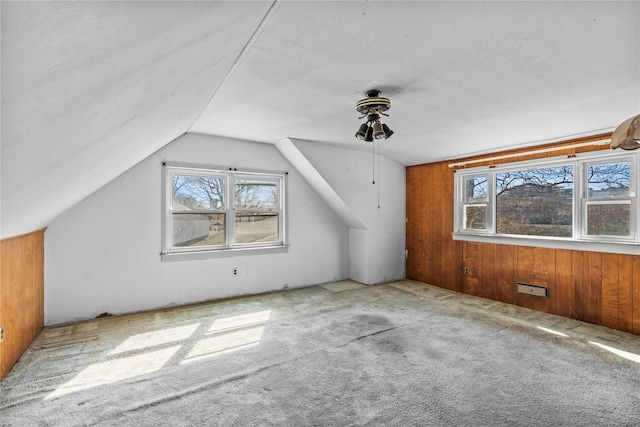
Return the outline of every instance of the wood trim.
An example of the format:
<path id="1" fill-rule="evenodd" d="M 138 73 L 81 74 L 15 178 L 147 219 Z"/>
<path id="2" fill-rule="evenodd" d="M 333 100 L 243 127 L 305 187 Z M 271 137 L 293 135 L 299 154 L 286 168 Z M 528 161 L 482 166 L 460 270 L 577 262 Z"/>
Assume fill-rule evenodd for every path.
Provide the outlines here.
<path id="1" fill-rule="evenodd" d="M 530 147 L 468 158 L 407 167 L 407 278 L 454 290 L 609 327 L 640 335 L 640 256 L 635 255 L 588 252 L 576 250 L 529 247 L 453 240 L 453 197 L 454 171 L 447 166 L 453 162 L 479 159 L 531 151 Z M 536 147 L 547 148 L 555 146 L 556 150 L 527 155 L 528 160 L 610 149 L 605 145 L 566 147 L 570 145 L 610 138 L 611 134 L 602 134 Z M 516 281 L 543 285 L 549 287 L 549 297 L 543 298 L 516 293 Z M 475 163 L 473 167 L 524 160 L 516 155 L 496 160 Z M 470 270 L 465 275 L 465 267 Z"/>
<path id="2" fill-rule="evenodd" d="M 0 344 L 0 380 L 5 377 L 44 326 L 44 229 L 26 235 L 4 239 L 0 241 L 0 323 L 4 328 L 4 339 Z"/>

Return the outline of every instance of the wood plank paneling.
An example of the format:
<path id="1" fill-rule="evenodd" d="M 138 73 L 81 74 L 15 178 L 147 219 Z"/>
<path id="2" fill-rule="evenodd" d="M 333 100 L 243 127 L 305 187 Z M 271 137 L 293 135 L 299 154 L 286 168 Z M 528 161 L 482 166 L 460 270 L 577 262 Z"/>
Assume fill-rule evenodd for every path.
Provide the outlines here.
<path id="1" fill-rule="evenodd" d="M 534 248 L 531 247 L 515 246 L 515 262 L 516 282 L 520 282 L 532 284 L 535 284 L 534 277 Z M 516 304 L 533 310 L 535 302 L 539 297 L 518 293 L 516 295 Z"/>
<path id="2" fill-rule="evenodd" d="M 571 273 L 572 271 L 571 251 L 559 249 L 556 252 L 555 264 L 556 262 L 555 274 L 555 278 L 550 287 L 551 304 L 548 312 L 566 317 L 573 317 L 571 309 L 573 304 L 572 299 L 573 294 L 572 290 L 573 286 Z"/>
<path id="3" fill-rule="evenodd" d="M 633 290 L 632 291 L 633 296 L 632 301 L 633 308 L 632 321 L 632 325 L 633 333 L 640 335 L 640 257 L 635 255 L 632 259 Z"/>
<path id="4" fill-rule="evenodd" d="M 580 320 L 584 319 L 584 310 L 583 308 L 584 294 L 583 290 L 584 286 L 584 268 L 586 253 L 582 251 L 572 251 L 571 255 L 572 257 L 571 262 L 572 290 L 572 296 L 571 317 Z"/>
<path id="5" fill-rule="evenodd" d="M 555 249 L 535 247 L 533 250 L 534 255 L 533 266 L 533 284 L 544 286 L 550 288 L 548 298 L 534 298 L 532 308 L 539 311 L 550 312 L 550 301 L 556 299 L 557 295 L 551 291 L 553 287 L 555 276 L 556 262 L 555 255 Z"/>
<path id="6" fill-rule="evenodd" d="M 468 270 L 468 274 L 465 274 L 465 279 L 463 285 L 463 292 L 473 295 L 482 296 L 482 285 L 481 281 L 483 264 L 481 257 L 482 252 L 481 245 L 483 244 L 472 242 L 464 242 L 464 265 Z"/>
<path id="7" fill-rule="evenodd" d="M 452 290 L 461 291 L 462 281 L 461 283 L 462 276 L 459 274 L 462 269 L 462 260 L 461 255 L 456 248 L 458 245 L 450 238 L 453 231 L 453 204 L 446 201 L 453 200 L 454 194 L 453 179 L 453 172 L 448 168 L 441 164 L 439 168 L 439 176 L 438 180 L 441 184 L 440 191 L 441 193 L 439 203 L 441 219 L 441 225 L 438 229 L 439 233 L 437 238 L 442 242 L 440 254 L 440 283 L 438 285 Z"/>
<path id="8" fill-rule="evenodd" d="M 602 283 L 602 254 L 593 252 L 585 252 L 585 262 L 583 266 L 583 320 L 590 323 L 601 324 L 602 316 L 602 293 L 601 289 Z"/>
<path id="9" fill-rule="evenodd" d="M 499 261 L 496 255 L 496 249 L 497 245 L 484 243 L 481 245 L 482 255 L 482 264 L 483 266 L 481 278 L 482 288 L 481 296 L 491 299 L 498 300 L 499 298 L 497 288 L 496 270 L 498 269 L 496 265 Z"/>
<path id="10" fill-rule="evenodd" d="M 431 204 L 428 201 L 428 196 L 430 191 L 431 173 L 430 169 L 421 169 L 419 172 L 420 192 L 420 201 L 419 210 L 422 214 L 418 224 L 420 228 L 418 232 L 418 239 L 419 249 L 418 253 L 421 257 L 421 261 L 420 265 L 421 269 L 420 273 L 426 283 L 436 284 L 430 279 L 432 278 L 431 259 L 433 251 L 429 237 L 432 226 L 432 213 L 429 209 Z"/>
<path id="11" fill-rule="evenodd" d="M 491 244 L 452 240 L 454 172 L 448 166 L 449 161 L 407 167 L 407 246 L 409 253 L 407 261 L 407 278 L 471 294 L 611 327 L 640 334 L 640 256 Z M 609 133 L 552 145 L 558 150 L 526 157 L 517 156 L 518 150 L 507 151 L 493 155 L 515 155 L 501 160 L 474 164 L 476 166 L 608 149 L 607 145 L 566 149 L 566 145 L 610 137 Z M 549 286 L 549 298 L 541 298 L 517 293 L 515 285 L 518 281 Z M 469 268 L 469 275 L 464 275 L 464 267 Z M 483 159 L 478 157 L 461 160 Z M 551 145 L 536 147 L 545 148 Z"/>
<path id="12" fill-rule="evenodd" d="M 601 256 L 602 268 L 601 279 L 602 325 L 612 328 L 618 328 L 619 310 L 619 254 L 604 253 Z"/>
<path id="13" fill-rule="evenodd" d="M 439 168 L 429 168 L 426 178 L 429 183 L 429 191 L 424 195 L 430 221 L 427 237 L 429 242 L 430 250 L 427 256 L 429 260 L 430 279 L 430 283 L 436 283 L 441 284 L 441 263 L 442 241 L 440 234 L 443 223 L 442 212 L 441 207 L 443 202 L 443 198 L 439 191 L 441 186 Z"/>
<path id="14" fill-rule="evenodd" d="M 500 269 L 497 276 L 498 286 L 499 300 L 511 304 L 515 303 L 516 296 L 515 277 L 514 268 L 515 264 L 514 253 L 514 246 L 502 245 L 497 245 L 497 255 L 500 260 Z"/>
<path id="15" fill-rule="evenodd" d="M 4 325 L 4 339 L 0 344 L 0 380 L 10 370 L 40 331 L 44 325 L 44 229 L 27 235 L 3 240 L 0 243 L 0 325 Z"/>
<path id="16" fill-rule="evenodd" d="M 629 255 L 620 255 L 619 258 L 618 281 L 618 299 L 619 303 L 618 320 L 618 329 L 628 332 L 633 332 L 633 263 L 632 261 L 633 257 Z"/>
<path id="17" fill-rule="evenodd" d="M 417 250 L 417 243 L 416 234 L 418 230 L 417 222 L 420 217 L 420 213 L 417 209 L 419 198 L 417 192 L 419 188 L 416 176 L 420 169 L 415 168 L 407 168 L 406 175 L 406 230 L 405 237 L 407 253 L 412 255 L 407 257 L 406 262 L 406 273 L 407 277 L 417 277 L 419 270 L 418 265 L 420 257 L 414 256 L 413 252 Z"/>

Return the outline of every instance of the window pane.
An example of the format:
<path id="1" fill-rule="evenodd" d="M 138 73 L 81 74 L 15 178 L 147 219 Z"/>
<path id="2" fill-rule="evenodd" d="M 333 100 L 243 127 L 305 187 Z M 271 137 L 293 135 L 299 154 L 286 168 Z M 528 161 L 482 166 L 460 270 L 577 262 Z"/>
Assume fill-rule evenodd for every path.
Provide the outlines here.
<path id="1" fill-rule="evenodd" d="M 465 212 L 464 221 L 465 221 L 464 226 L 465 229 L 486 229 L 486 205 L 466 205 L 464 208 Z"/>
<path id="2" fill-rule="evenodd" d="M 235 186 L 235 207 L 239 210 L 277 210 L 279 206 L 278 199 L 278 181 L 248 180 L 237 180 Z"/>
<path id="3" fill-rule="evenodd" d="M 469 178 L 465 180 L 465 202 L 469 203 L 486 202 L 488 195 L 488 182 L 487 177 L 476 177 L 474 178 Z"/>
<path id="4" fill-rule="evenodd" d="M 216 210 L 225 209 L 225 199 L 224 194 L 225 186 L 225 182 L 224 178 L 189 176 L 173 176 L 173 202 L 172 206 L 174 210 L 207 210 L 214 209 Z"/>
<path id="5" fill-rule="evenodd" d="M 226 214 L 200 214 L 178 213 L 172 215 L 172 239 L 174 247 L 192 247 L 207 246 L 226 245 Z"/>
<path id="6" fill-rule="evenodd" d="M 500 173 L 496 174 L 496 232 L 500 234 L 510 234 L 561 237 L 572 237 L 573 199 L 573 166 L 560 166 L 548 168 L 517 171 Z"/>
<path id="7" fill-rule="evenodd" d="M 588 198 L 606 198 L 629 197 L 630 180 L 631 172 L 631 166 L 629 162 L 621 162 L 612 164 L 592 165 L 588 166 L 587 170 L 588 180 Z"/>
<path id="8" fill-rule="evenodd" d="M 587 206 L 587 235 L 620 236 L 630 236 L 630 229 L 631 207 L 630 203 L 606 204 L 593 204 L 589 203 Z"/>
<path id="9" fill-rule="evenodd" d="M 237 244 L 276 242 L 280 241 L 279 234 L 279 227 L 278 214 L 253 213 L 249 214 L 237 214 L 235 220 L 235 240 Z"/>

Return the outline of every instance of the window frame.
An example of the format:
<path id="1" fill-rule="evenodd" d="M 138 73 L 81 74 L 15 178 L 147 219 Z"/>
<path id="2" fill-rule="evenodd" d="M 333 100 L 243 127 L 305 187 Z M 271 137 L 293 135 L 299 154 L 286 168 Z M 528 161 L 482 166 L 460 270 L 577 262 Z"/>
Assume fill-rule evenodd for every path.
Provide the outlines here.
<path id="1" fill-rule="evenodd" d="M 454 170 L 454 210 L 453 239 L 458 240 L 483 241 L 492 241 L 533 246 L 546 246 L 551 242 L 561 243 L 558 247 L 567 247 L 574 248 L 575 246 L 562 246 L 564 241 L 570 245 L 587 243 L 623 245 L 640 245 L 637 220 L 639 214 L 638 196 L 638 163 L 636 154 L 627 152 L 610 152 L 597 151 L 576 155 L 561 156 Z M 497 219 L 496 214 L 496 175 L 506 172 L 550 168 L 561 166 L 573 166 L 572 221 L 572 237 L 563 237 L 509 234 L 496 234 Z M 613 197 L 605 199 L 588 198 L 588 166 L 612 164 L 624 162 L 630 163 L 630 185 L 628 197 Z M 628 236 L 587 235 L 587 207 L 590 201 L 614 204 L 626 203 L 630 205 L 630 232 Z M 487 176 L 488 181 L 487 222 L 485 229 L 464 229 L 465 184 L 467 179 Z"/>
<path id="2" fill-rule="evenodd" d="M 490 203 L 490 188 L 495 182 L 491 174 L 482 172 L 475 174 L 468 174 L 460 180 L 460 190 L 459 201 L 461 204 L 461 209 L 455 209 L 456 215 L 456 224 L 459 224 L 460 229 L 469 231 L 475 234 L 485 234 L 491 232 L 488 228 L 493 221 L 492 217 L 493 213 Z M 470 179 L 486 178 L 487 188 L 487 194 L 486 201 L 483 202 L 477 201 L 476 202 L 467 200 L 466 189 L 466 184 Z M 466 208 L 471 207 L 472 206 L 485 206 L 485 212 L 486 226 L 483 228 L 466 228 Z"/>
<path id="3" fill-rule="evenodd" d="M 163 163 L 163 205 L 162 228 L 162 246 L 161 255 L 200 254 L 210 254 L 250 250 L 286 247 L 286 179 L 287 173 L 277 173 L 245 170 L 239 171 L 233 167 L 228 169 L 212 167 Z M 224 193 L 225 205 L 223 209 L 203 209 L 192 213 L 215 214 L 225 214 L 225 243 L 221 245 L 183 246 L 175 246 L 173 240 L 173 228 L 174 214 L 181 212 L 173 208 L 173 176 L 194 176 L 220 178 L 224 179 Z M 277 207 L 260 211 L 270 213 L 278 216 L 278 240 L 270 242 L 260 242 L 240 243 L 236 242 L 236 213 L 245 212 L 236 209 L 235 185 L 237 180 L 250 180 L 275 182 L 277 186 Z"/>

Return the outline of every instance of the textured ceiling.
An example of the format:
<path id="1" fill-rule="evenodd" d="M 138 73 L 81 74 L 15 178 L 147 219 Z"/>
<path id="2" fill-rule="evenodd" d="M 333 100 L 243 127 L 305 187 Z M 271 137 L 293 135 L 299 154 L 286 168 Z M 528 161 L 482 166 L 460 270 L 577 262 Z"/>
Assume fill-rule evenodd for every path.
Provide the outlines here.
<path id="1" fill-rule="evenodd" d="M 359 123 L 355 105 L 367 89 L 377 87 L 393 102 L 386 121 L 396 134 L 380 143 L 381 153 L 405 165 L 414 164 L 612 130 L 625 119 L 640 112 L 640 2 L 256 2 L 2 2 L 2 79 L 1 236 L 7 237 L 46 226 L 53 218 L 184 132 L 196 132 L 271 143 L 290 137 L 367 150 L 371 147 L 353 137 Z"/>
<path id="2" fill-rule="evenodd" d="M 389 87 L 392 105 L 387 122 L 396 133 L 381 145 L 382 152 L 402 164 L 409 165 L 522 144 L 526 144 L 612 129 L 624 119 L 640 111 L 640 2 L 330 2 L 326 3 L 284 2 L 275 6 L 247 50 L 191 131 L 232 136 L 271 142 L 287 136 L 342 145 L 367 146 L 353 137 L 359 124 L 355 104 L 369 87 Z"/>

